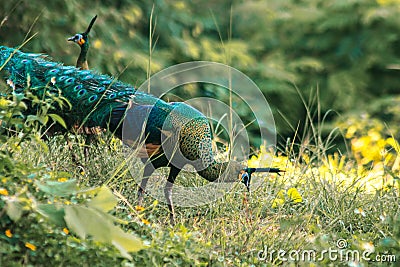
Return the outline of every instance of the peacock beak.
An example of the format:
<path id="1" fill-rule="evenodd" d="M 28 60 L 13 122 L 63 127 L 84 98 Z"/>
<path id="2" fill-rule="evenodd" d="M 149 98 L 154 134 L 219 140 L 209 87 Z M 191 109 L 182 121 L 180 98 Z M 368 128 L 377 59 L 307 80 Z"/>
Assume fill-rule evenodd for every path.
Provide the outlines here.
<path id="1" fill-rule="evenodd" d="M 69 41 L 74 41 L 74 36 L 67 39 Z"/>

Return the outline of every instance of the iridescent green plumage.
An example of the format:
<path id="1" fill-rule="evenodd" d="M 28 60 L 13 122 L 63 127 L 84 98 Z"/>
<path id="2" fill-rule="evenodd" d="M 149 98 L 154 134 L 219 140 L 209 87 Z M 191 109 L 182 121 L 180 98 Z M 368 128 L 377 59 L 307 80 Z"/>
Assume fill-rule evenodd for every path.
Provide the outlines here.
<path id="1" fill-rule="evenodd" d="M 63 96 L 67 98 L 73 108 L 69 110 L 60 111 L 69 126 L 73 126 L 77 123 L 90 127 L 98 126 L 105 127 L 112 110 L 126 106 L 130 97 L 135 93 L 135 88 L 116 80 L 109 76 L 97 74 L 93 71 L 86 70 L 82 71 L 74 67 L 68 66 L 46 60 L 46 56 L 38 54 L 28 54 L 6 47 L 0 47 L 1 67 L 6 62 L 3 68 L 9 73 L 8 80 L 12 82 L 17 93 L 22 92 L 29 86 L 38 96 L 42 97 L 45 92 L 56 93 L 60 90 Z"/>
<path id="2" fill-rule="evenodd" d="M 216 161 L 212 149 L 212 142 L 211 129 L 207 119 L 202 113 L 184 103 L 168 103 L 152 95 L 137 91 L 133 86 L 121 82 L 109 76 L 99 74 L 93 71 L 83 70 L 49 61 L 45 55 L 27 54 L 11 48 L 0 46 L 0 65 L 8 74 L 8 79 L 16 92 L 23 93 L 27 87 L 40 97 L 45 97 L 46 92 L 57 94 L 59 93 L 69 101 L 72 107 L 68 110 L 60 110 L 59 114 L 64 118 L 68 126 L 80 125 L 90 127 L 100 127 L 111 130 L 118 137 L 125 140 L 129 138 L 135 141 L 144 135 L 146 143 L 161 144 L 164 153 L 150 157 L 150 161 L 142 160 L 146 164 L 139 194 L 141 198 L 149 176 L 159 167 L 171 167 L 165 192 L 171 213 L 173 215 L 172 197 L 171 190 L 176 177 L 185 164 L 191 163 L 200 175 L 209 181 L 215 181 L 224 173 L 225 181 L 238 181 L 239 174 L 245 177 L 244 172 L 250 169 L 245 169 L 237 162 L 233 161 L 220 163 Z M 123 121 L 125 117 L 124 126 L 130 127 L 128 132 L 133 136 L 123 137 Z M 249 174 L 246 186 L 249 186 L 251 172 L 257 171 L 253 169 Z M 143 123 L 146 123 L 144 134 L 141 133 Z M 270 172 L 279 172 L 279 169 L 269 169 Z M 176 154 L 177 148 L 181 153 Z"/>

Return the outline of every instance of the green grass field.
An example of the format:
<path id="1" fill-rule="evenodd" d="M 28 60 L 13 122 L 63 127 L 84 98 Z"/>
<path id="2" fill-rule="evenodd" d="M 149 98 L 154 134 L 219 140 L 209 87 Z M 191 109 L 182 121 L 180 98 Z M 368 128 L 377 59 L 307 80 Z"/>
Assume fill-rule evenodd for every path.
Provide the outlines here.
<path id="1" fill-rule="evenodd" d="M 98 141 L 90 145 L 90 157 L 85 159 L 83 148 L 85 144 L 82 136 L 69 136 L 73 146 L 72 152 L 62 136 L 56 136 L 47 141 L 40 140 L 40 120 L 46 118 L 46 114 L 32 119 L 32 123 L 10 116 L 25 108 L 18 100 L 0 99 L 2 121 L 18 130 L 13 136 L 1 135 L 0 191 L 0 266 L 121 266 L 385 266 L 395 266 L 400 259 L 399 172 L 400 168 L 400 148 L 398 142 L 389 136 L 389 130 L 380 123 L 369 119 L 345 120 L 338 126 L 347 143 L 348 152 L 330 154 L 326 151 L 333 144 L 323 141 L 317 131 L 310 130 L 310 137 L 288 143 L 280 152 L 272 154 L 261 147 L 249 161 L 250 166 L 276 166 L 287 171 L 281 175 L 257 174 L 250 195 L 243 185 L 238 183 L 221 198 L 209 204 L 190 208 L 176 207 L 176 226 L 168 225 L 168 210 L 165 203 L 147 195 L 143 206 L 136 206 L 137 181 L 141 176 L 143 166 L 137 158 L 126 158 L 121 141 L 102 134 Z M 184 171 L 178 178 L 177 184 L 184 186 L 199 186 L 207 183 L 200 176 Z M 157 174 L 161 178 L 167 173 L 163 170 Z M 74 155 L 79 162 L 73 162 Z"/>

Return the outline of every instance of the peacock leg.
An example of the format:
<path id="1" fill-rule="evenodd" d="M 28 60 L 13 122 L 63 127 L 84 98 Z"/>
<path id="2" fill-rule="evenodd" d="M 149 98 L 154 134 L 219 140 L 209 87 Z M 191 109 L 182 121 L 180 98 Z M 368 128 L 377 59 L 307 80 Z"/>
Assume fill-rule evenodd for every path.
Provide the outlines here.
<path id="1" fill-rule="evenodd" d="M 83 166 L 79 161 L 79 157 L 78 157 L 73 149 L 73 145 L 69 137 L 68 138 L 68 133 L 66 133 L 62 136 L 64 136 L 64 140 L 68 143 L 67 144 L 72 156 L 72 158 L 71 158 L 73 163 L 78 166 Z"/>
<path id="2" fill-rule="evenodd" d="M 174 210 L 172 198 L 172 188 L 175 180 L 181 169 L 178 168 L 174 166 L 172 166 L 170 170 L 166 185 L 164 191 L 165 196 L 170 213 L 170 221 L 171 225 L 175 225 Z"/>
<path id="3" fill-rule="evenodd" d="M 90 145 L 94 140 L 92 136 L 93 135 L 85 135 L 85 138 L 84 153 L 86 163 L 88 162 L 90 155 Z"/>
<path id="4" fill-rule="evenodd" d="M 84 148 L 84 152 L 85 160 L 87 163 L 90 157 L 90 153 L 91 145 L 94 144 L 95 144 L 94 148 L 95 146 L 96 148 L 99 140 L 99 136 L 103 130 L 99 127 L 86 127 L 86 126 L 82 128 L 81 131 L 84 135 L 85 141 Z"/>
<path id="5" fill-rule="evenodd" d="M 155 170 L 153 165 L 149 163 L 148 162 L 145 166 L 143 177 L 141 181 L 141 183 L 138 189 L 138 205 L 141 206 L 143 201 L 143 198 L 148 180 L 154 171 Z"/>

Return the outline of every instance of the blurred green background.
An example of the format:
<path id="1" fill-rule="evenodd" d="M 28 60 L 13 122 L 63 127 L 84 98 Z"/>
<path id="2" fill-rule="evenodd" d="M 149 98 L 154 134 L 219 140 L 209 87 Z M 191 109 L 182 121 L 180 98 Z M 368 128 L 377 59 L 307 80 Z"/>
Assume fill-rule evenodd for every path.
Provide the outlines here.
<path id="1" fill-rule="evenodd" d="M 243 1 L 185 1 L 157 0 L 153 2 L 137 0 L 73 1 L 47 0 L 23 1 L 1 0 L 0 21 L 0 45 L 18 46 L 28 37 L 36 33 L 35 37 L 24 46 L 23 51 L 48 54 L 55 60 L 74 66 L 80 47 L 65 40 L 73 34 L 84 31 L 93 16 L 97 14 L 98 18 L 91 32 L 91 49 L 89 53 L 89 67 L 118 77 L 123 81 L 138 86 L 147 79 L 150 56 L 151 60 L 150 74 L 175 64 L 195 60 L 205 60 L 225 63 L 247 74 L 262 90 L 273 110 L 281 143 L 294 132 L 298 124 L 301 130 L 305 125 L 306 111 L 299 94 L 303 96 L 311 110 L 319 109 L 321 116 L 315 116 L 314 120 L 319 120 L 327 113 L 324 131 L 327 135 L 337 121 L 359 114 L 378 118 L 391 126 L 397 127 L 400 123 L 400 0 L 339 0 L 335 1 L 317 0 L 303 1 L 297 0 Z M 200 95 L 211 96 L 229 102 L 229 94 L 223 90 L 216 90 L 211 86 L 204 85 L 184 89 L 175 93 L 184 99 Z M 236 105 L 235 110 L 248 122 L 252 120 L 249 109 L 244 105 Z M 249 131 L 254 133 L 254 139 L 257 144 L 257 126 L 250 126 Z M 151 57 L 149 52 L 150 40 L 152 47 Z"/>

